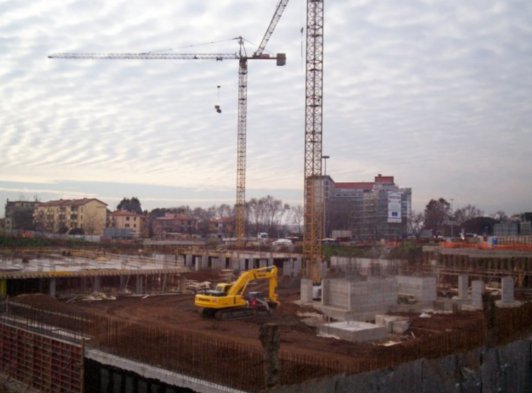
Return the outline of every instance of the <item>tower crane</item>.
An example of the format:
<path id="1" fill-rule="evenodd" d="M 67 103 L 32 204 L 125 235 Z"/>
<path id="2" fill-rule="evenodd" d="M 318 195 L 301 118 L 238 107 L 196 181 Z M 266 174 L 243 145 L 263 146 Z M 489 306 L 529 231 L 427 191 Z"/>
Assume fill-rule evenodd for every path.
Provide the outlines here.
<path id="1" fill-rule="evenodd" d="M 47 56 L 53 59 L 94 59 L 115 60 L 119 59 L 134 60 L 214 60 L 218 61 L 229 60 L 239 60 L 238 79 L 238 110 L 237 133 L 237 165 L 236 188 L 235 219 L 235 232 L 238 245 L 243 245 L 246 231 L 246 208 L 245 204 L 246 174 L 246 146 L 247 124 L 247 88 L 248 60 L 276 60 L 277 66 L 285 66 L 287 56 L 283 53 L 279 53 L 274 56 L 264 53 L 265 48 L 273 33 L 287 5 L 289 0 L 279 0 L 272 18 L 259 46 L 251 56 L 246 55 L 243 36 L 237 37 L 239 48 L 238 53 L 155 53 L 151 52 L 139 53 L 58 53 Z"/>
<path id="2" fill-rule="evenodd" d="M 324 200 L 322 166 L 322 148 L 323 108 L 323 67 L 324 25 L 324 0 L 307 0 L 306 31 L 306 47 L 305 100 L 305 139 L 304 162 L 304 219 L 303 254 L 303 275 L 317 284 L 320 280 L 323 255 L 322 249 Z"/>

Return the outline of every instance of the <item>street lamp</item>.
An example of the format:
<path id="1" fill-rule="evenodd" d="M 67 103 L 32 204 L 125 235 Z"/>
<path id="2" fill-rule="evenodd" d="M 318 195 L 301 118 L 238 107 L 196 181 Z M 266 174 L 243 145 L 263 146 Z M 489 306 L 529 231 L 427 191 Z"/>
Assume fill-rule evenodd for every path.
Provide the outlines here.
<path id="1" fill-rule="evenodd" d="M 322 177 L 323 193 L 322 197 L 323 199 L 323 237 L 327 237 L 327 232 L 326 234 L 327 227 L 326 223 L 327 215 L 326 191 L 326 182 L 325 178 L 326 174 L 326 163 L 328 158 L 329 160 L 330 156 L 328 155 L 322 155 L 322 158 L 324 162 L 323 179 Z"/>
<path id="2" fill-rule="evenodd" d="M 325 161 L 331 157 L 328 155 L 322 155 L 322 159 L 324 160 L 324 170 L 323 173 L 325 177 L 326 174 L 326 162 L 328 161 Z"/>

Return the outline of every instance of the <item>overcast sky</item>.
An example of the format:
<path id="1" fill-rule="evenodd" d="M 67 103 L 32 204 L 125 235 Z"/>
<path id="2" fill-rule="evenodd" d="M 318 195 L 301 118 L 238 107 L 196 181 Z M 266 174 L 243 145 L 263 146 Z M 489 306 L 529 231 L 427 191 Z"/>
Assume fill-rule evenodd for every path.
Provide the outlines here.
<path id="1" fill-rule="evenodd" d="M 214 61 L 59 60 L 46 57 L 55 52 L 236 52 L 239 46 L 232 38 L 243 35 L 250 55 L 258 45 L 273 14 L 278 0 L 0 0 L 0 189 L 1 217 L 6 199 L 46 200 L 84 196 L 100 198 L 113 210 L 122 197 L 138 196 L 144 209 L 182 205 L 207 206 L 235 201 L 238 61 Z M 326 171 L 337 181 L 371 181 L 376 174 L 393 175 L 399 187 L 412 187 L 413 209 L 420 212 L 431 198 L 452 199 L 455 209 L 471 203 L 489 214 L 501 209 L 509 214 L 532 210 L 532 0 L 331 0 L 325 2 L 324 118 L 324 154 L 330 155 Z M 286 52 L 288 65 L 276 68 L 274 61 L 249 61 L 246 199 L 270 194 L 290 204 L 302 204 L 304 131 L 304 50 L 305 0 L 291 0 L 265 52 Z M 218 104 L 223 109 L 220 115 L 213 108 Z"/>

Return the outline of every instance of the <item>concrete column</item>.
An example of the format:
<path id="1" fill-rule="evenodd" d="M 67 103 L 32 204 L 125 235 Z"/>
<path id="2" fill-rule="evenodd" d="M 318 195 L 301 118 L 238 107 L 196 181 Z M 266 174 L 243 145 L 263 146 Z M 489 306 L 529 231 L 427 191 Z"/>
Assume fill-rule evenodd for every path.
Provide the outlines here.
<path id="1" fill-rule="evenodd" d="M 265 385 L 267 389 L 280 385 L 281 374 L 279 356 L 280 342 L 280 331 L 279 326 L 269 323 L 261 326 L 260 331 L 259 339 L 263 347 L 264 371 Z"/>
<path id="2" fill-rule="evenodd" d="M 50 278 L 49 283 L 49 296 L 55 298 L 56 296 L 56 278 Z"/>
<path id="3" fill-rule="evenodd" d="M 101 281 L 99 276 L 95 276 L 94 279 L 93 288 L 93 292 L 99 292 L 100 290 L 101 285 Z"/>
<path id="4" fill-rule="evenodd" d="M 323 279 L 321 283 L 322 288 L 321 295 L 321 304 L 324 305 L 324 306 L 329 304 L 330 298 L 329 288 L 330 284 L 330 280 L 326 279 Z"/>
<path id="5" fill-rule="evenodd" d="M 246 260 L 244 259 L 240 259 L 239 262 L 239 270 L 242 271 L 246 270 Z"/>
<path id="6" fill-rule="evenodd" d="M 202 257 L 201 262 L 201 267 L 202 269 L 206 269 L 208 268 L 209 256 L 206 254 L 205 253 Z"/>
<path id="7" fill-rule="evenodd" d="M 283 276 L 291 276 L 292 274 L 292 268 L 293 262 L 290 260 L 287 260 L 283 261 Z"/>
<path id="8" fill-rule="evenodd" d="M 301 257 L 297 257 L 293 265 L 293 275 L 296 276 L 300 274 L 302 265 L 302 259 Z"/>
<path id="9" fill-rule="evenodd" d="M 7 296 L 7 279 L 0 279 L 0 298 L 3 298 Z"/>
<path id="10" fill-rule="evenodd" d="M 307 303 L 311 303 L 312 301 L 313 284 L 312 280 L 308 279 L 301 279 L 300 294 L 301 298 L 300 299 L 302 304 Z"/>
<path id="11" fill-rule="evenodd" d="M 347 282 L 347 309 L 350 311 L 354 310 L 353 309 L 352 304 L 352 290 L 353 286 L 351 282 Z"/>
<path id="12" fill-rule="evenodd" d="M 260 268 L 267 267 L 268 265 L 268 261 L 263 259 L 260 259 L 259 262 L 259 266 Z"/>
<path id="13" fill-rule="evenodd" d="M 186 278 L 184 275 L 180 275 L 179 278 L 179 293 L 184 294 L 186 290 Z"/>
<path id="14" fill-rule="evenodd" d="M 510 276 L 506 276 L 501 279 L 501 285 L 502 289 L 501 296 L 501 302 L 509 304 L 514 302 L 514 282 L 512 277 Z"/>
<path id="15" fill-rule="evenodd" d="M 120 291 L 124 291 L 126 288 L 125 289 L 126 281 L 126 276 L 121 275 L 119 278 L 120 282 L 119 284 L 120 288 L 119 287 Z"/>
<path id="16" fill-rule="evenodd" d="M 199 256 L 195 256 L 193 257 L 194 261 L 194 270 L 197 271 L 201 270 L 201 257 Z"/>
<path id="17" fill-rule="evenodd" d="M 185 257 L 185 266 L 188 267 L 193 267 L 193 256 L 190 254 L 186 254 Z"/>
<path id="18" fill-rule="evenodd" d="M 136 280 L 136 293 L 138 294 L 142 294 L 143 292 L 143 285 L 144 277 L 140 275 L 137 275 Z"/>
<path id="19" fill-rule="evenodd" d="M 468 297 L 468 275 L 460 275 L 458 278 L 458 299 L 463 300 L 467 299 Z"/>
<path id="20" fill-rule="evenodd" d="M 273 266 L 274 264 L 274 258 L 272 257 L 271 256 L 268 260 L 268 266 Z"/>
<path id="21" fill-rule="evenodd" d="M 476 309 L 482 309 L 482 295 L 484 292 L 485 287 L 484 282 L 480 280 L 475 280 L 477 281 L 472 281 L 472 296 L 471 294 L 472 306 Z"/>
<path id="22" fill-rule="evenodd" d="M 85 277 L 81 277 L 80 281 L 81 283 L 81 291 L 82 293 L 86 293 L 87 291 L 87 278 Z"/>

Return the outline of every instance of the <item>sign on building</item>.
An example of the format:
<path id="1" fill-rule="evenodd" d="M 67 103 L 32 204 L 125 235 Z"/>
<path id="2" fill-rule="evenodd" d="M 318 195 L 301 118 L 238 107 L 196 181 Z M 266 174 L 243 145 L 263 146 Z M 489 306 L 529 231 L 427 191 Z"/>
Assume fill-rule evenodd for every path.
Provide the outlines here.
<path id="1" fill-rule="evenodd" d="M 401 193 L 394 191 L 388 191 L 388 223 L 402 223 L 401 212 Z"/>

